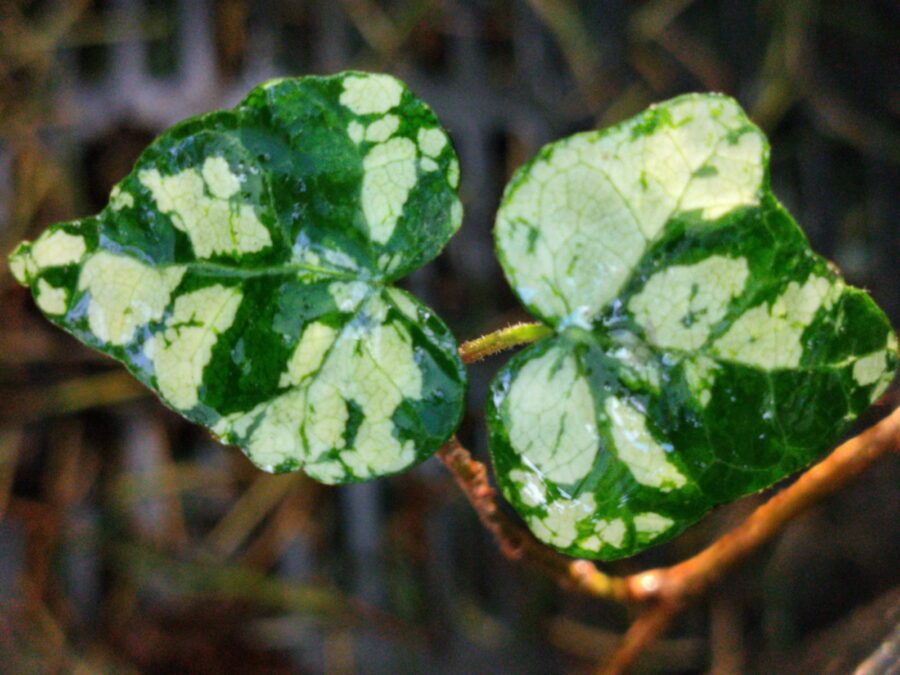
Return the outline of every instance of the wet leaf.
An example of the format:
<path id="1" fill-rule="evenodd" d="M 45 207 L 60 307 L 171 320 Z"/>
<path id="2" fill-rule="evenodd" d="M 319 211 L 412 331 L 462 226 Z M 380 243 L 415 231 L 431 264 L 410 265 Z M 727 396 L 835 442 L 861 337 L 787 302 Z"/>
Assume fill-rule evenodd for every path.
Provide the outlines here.
<path id="1" fill-rule="evenodd" d="M 578 134 L 546 146 L 513 177 L 505 192 L 495 229 L 497 247 L 507 278 L 524 304 L 555 331 L 514 357 L 495 379 L 489 403 L 492 454 L 502 490 L 539 539 L 568 554 L 607 559 L 625 557 L 678 534 L 712 507 L 763 488 L 818 459 L 889 384 L 896 368 L 897 339 L 884 315 L 865 292 L 850 287 L 813 251 L 796 223 L 770 192 L 767 141 L 733 100 L 719 95 L 686 95 L 661 104 L 611 129 Z"/>
<path id="2" fill-rule="evenodd" d="M 333 76 L 277 80 L 258 86 L 236 107 L 185 120 L 161 135 L 141 156 L 132 172 L 113 189 L 108 206 L 98 215 L 53 226 L 32 243 L 21 244 L 9 261 L 16 278 L 30 287 L 43 314 L 83 342 L 123 362 L 134 375 L 183 416 L 208 427 L 222 440 L 240 445 L 257 467 L 277 472 L 299 469 L 326 483 L 354 482 L 400 471 L 430 455 L 456 428 L 462 411 L 465 377 L 453 338 L 441 320 L 409 294 L 389 285 L 433 258 L 461 224 L 462 210 L 457 195 L 459 164 L 451 144 L 431 110 L 391 76 L 349 72 Z"/>

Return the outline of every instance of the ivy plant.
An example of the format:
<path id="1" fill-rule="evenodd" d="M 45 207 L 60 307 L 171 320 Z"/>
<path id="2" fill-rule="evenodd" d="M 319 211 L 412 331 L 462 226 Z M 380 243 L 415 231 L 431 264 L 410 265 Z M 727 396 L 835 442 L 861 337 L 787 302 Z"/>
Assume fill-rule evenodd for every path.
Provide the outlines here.
<path id="1" fill-rule="evenodd" d="M 495 378 L 488 406 L 493 461 L 501 490 L 540 540 L 567 554 L 609 559 L 627 556 L 676 535 L 712 507 L 762 488 L 815 460 L 887 386 L 896 367 L 896 339 L 885 316 L 864 292 L 847 286 L 828 263 L 813 253 L 799 227 L 769 190 L 767 140 L 729 97 L 691 94 L 668 101 L 608 130 L 578 134 L 547 146 L 516 173 L 505 191 L 495 230 L 498 254 L 507 277 L 526 308 L 547 326 L 547 335 L 511 359 Z M 166 131 L 141 155 L 133 171 L 113 189 L 108 206 L 96 216 L 58 224 L 13 251 L 9 266 L 49 319 L 88 345 L 119 360 L 170 407 L 245 453 L 266 472 L 301 470 L 324 483 L 345 483 L 396 473 L 429 456 L 451 436 L 460 422 L 466 379 L 454 339 L 441 319 L 409 294 L 390 285 L 436 256 L 461 223 L 458 158 L 432 111 L 399 81 L 387 75 L 346 72 L 335 76 L 280 79 L 257 87 L 237 107 L 191 118 Z"/>

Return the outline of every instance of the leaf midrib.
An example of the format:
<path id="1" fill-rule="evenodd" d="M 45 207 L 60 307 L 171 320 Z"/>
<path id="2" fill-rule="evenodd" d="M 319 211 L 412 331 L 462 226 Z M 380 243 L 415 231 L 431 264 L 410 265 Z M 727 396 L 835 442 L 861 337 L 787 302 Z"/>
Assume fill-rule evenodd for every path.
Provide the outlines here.
<path id="1" fill-rule="evenodd" d="M 340 271 L 330 268 L 300 263 L 293 263 L 260 267 L 237 267 L 218 263 L 194 261 L 182 264 L 190 271 L 243 279 L 267 276 L 306 276 L 310 282 L 329 280 L 342 281 L 358 281 L 375 286 L 383 285 L 384 279 L 380 276 L 373 275 L 366 271 L 361 270 L 349 271 Z M 167 266 L 179 266 L 178 262 Z"/>

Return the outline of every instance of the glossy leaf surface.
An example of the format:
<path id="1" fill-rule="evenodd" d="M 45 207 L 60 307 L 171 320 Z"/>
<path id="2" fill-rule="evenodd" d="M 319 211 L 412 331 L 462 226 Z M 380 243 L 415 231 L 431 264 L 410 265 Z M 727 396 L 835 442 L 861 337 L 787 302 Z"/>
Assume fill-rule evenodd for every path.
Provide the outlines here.
<path id="1" fill-rule="evenodd" d="M 466 378 L 452 336 L 442 322 L 412 296 L 389 285 L 434 257 L 461 224 L 462 210 L 457 195 L 459 159 L 432 111 L 391 76 L 349 72 L 334 76 L 276 80 L 257 87 L 238 106 L 187 120 L 165 132 L 143 153 L 132 172 L 113 189 L 109 205 L 96 216 L 52 226 L 33 243 L 23 243 L 9 259 L 14 275 L 31 289 L 45 316 L 90 346 L 116 358 L 180 414 L 211 429 L 222 440 L 240 445 L 254 463 L 268 472 L 301 469 L 327 484 L 361 480 L 400 471 L 430 455 L 455 429 L 461 415 Z"/>
<path id="2" fill-rule="evenodd" d="M 896 368 L 897 341 L 886 317 L 865 292 L 847 286 L 827 262 L 813 253 L 799 227 L 769 190 L 767 140 L 732 99 L 715 95 L 688 95 L 663 103 L 611 129 L 579 134 L 544 147 L 508 184 L 494 231 L 505 274 L 525 306 L 556 331 L 512 358 L 495 379 L 489 404 L 492 454 L 501 489 L 539 539 L 568 554 L 607 559 L 625 557 L 676 535 L 713 507 L 763 488 L 819 458 L 861 412 L 886 389 Z"/>

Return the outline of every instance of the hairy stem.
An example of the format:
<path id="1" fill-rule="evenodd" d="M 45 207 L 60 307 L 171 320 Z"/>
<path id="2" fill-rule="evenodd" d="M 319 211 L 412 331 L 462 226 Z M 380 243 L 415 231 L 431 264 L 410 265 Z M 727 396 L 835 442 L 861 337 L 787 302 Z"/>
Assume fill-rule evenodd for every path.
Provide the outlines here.
<path id="1" fill-rule="evenodd" d="M 531 343 L 541 338 L 552 334 L 552 329 L 540 323 L 518 323 L 466 342 L 459 346 L 459 353 L 464 363 L 468 364 L 478 362 L 489 356 L 514 347 Z"/>
<path id="2" fill-rule="evenodd" d="M 682 610 L 684 605 L 665 602 L 655 604 L 638 616 L 628 629 L 612 657 L 597 670 L 597 675 L 621 675 L 627 672 L 634 663 L 647 648 L 668 629 L 676 616 Z"/>

